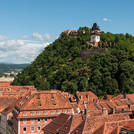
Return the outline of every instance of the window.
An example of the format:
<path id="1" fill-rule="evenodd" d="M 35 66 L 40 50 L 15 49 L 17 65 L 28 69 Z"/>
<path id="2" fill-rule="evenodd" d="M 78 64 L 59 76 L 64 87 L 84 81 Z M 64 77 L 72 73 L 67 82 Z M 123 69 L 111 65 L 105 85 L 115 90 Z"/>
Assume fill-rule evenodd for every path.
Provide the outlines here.
<path id="1" fill-rule="evenodd" d="M 40 123 L 41 121 L 41 119 L 37 119 L 37 122 Z"/>
<path id="2" fill-rule="evenodd" d="M 53 111 L 51 112 L 52 116 L 55 112 Z"/>
<path id="3" fill-rule="evenodd" d="M 66 111 L 63 111 L 63 113 L 66 113 Z"/>
<path id="4" fill-rule="evenodd" d="M 34 123 L 34 119 L 31 119 L 31 123 Z"/>
<path id="5" fill-rule="evenodd" d="M 57 111 L 57 114 L 60 114 L 60 111 Z"/>
<path id="6" fill-rule="evenodd" d="M 49 112 L 44 112 L 44 115 L 47 115 L 48 113 Z"/>
<path id="7" fill-rule="evenodd" d="M 68 113 L 72 113 L 71 112 L 69 109 Z"/>
<path id="8" fill-rule="evenodd" d="M 34 113 L 32 111 L 31 116 L 34 116 Z"/>
<path id="9" fill-rule="evenodd" d="M 40 131 L 41 130 L 41 126 L 37 126 L 37 131 Z"/>
<path id="10" fill-rule="evenodd" d="M 27 113 L 23 113 L 23 116 L 27 116 Z"/>
<path id="11" fill-rule="evenodd" d="M 27 129 L 26 127 L 23 127 L 23 131 L 24 133 L 28 130 Z"/>
<path id="12" fill-rule="evenodd" d="M 46 122 L 48 121 L 48 118 L 44 118 L 43 121 Z"/>
<path id="13" fill-rule="evenodd" d="M 34 126 L 31 126 L 31 132 L 34 132 Z"/>
<path id="14" fill-rule="evenodd" d="M 40 112 L 37 112 L 37 115 L 40 115 Z"/>
<path id="15" fill-rule="evenodd" d="M 27 120 L 28 119 L 23 119 L 23 123 L 26 124 Z"/>
<path id="16" fill-rule="evenodd" d="M 50 118 L 50 121 L 54 120 L 54 118 Z"/>

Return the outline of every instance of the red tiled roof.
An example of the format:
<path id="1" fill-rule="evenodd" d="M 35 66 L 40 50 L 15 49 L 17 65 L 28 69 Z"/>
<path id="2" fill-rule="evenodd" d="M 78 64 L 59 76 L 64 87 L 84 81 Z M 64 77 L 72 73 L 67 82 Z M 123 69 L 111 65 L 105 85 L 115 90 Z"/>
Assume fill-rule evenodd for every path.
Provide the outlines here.
<path id="1" fill-rule="evenodd" d="M 77 31 L 75 30 L 71 30 L 71 33 L 77 33 Z"/>
<path id="2" fill-rule="evenodd" d="M 39 117 L 44 117 L 44 116 L 44 112 L 47 111 L 48 113 L 45 117 L 47 116 L 49 117 L 50 115 L 53 116 L 51 113 L 51 110 L 53 110 L 54 114 L 55 117 L 56 116 L 58 115 L 56 111 L 59 110 L 60 110 L 60 112 L 66 111 L 67 113 L 69 109 L 72 115 L 72 106 L 68 98 L 65 98 L 61 92 L 62 91 L 54 90 L 47 90 L 49 91 L 45 90 L 47 91 L 42 91 L 35 93 L 31 95 L 32 94 L 28 94 L 23 97 L 22 98 L 16 105 L 15 108 L 20 111 L 19 116 L 18 114 L 18 118 L 29 118 L 31 117 L 30 112 L 31 111 L 37 112 L 36 111 L 40 112 L 40 116 L 37 115 L 33 117 L 37 118 L 36 117 L 36 116 Z M 24 110 L 27 114 L 28 115 L 23 117 L 23 112 Z"/>
<path id="3" fill-rule="evenodd" d="M 118 95 L 112 98 L 112 100 L 119 100 L 124 96 L 121 94 Z"/>
<path id="4" fill-rule="evenodd" d="M 48 132 L 50 134 L 56 134 L 57 133 L 59 128 L 67 121 L 71 118 L 71 115 L 63 114 L 64 113 L 61 114 L 51 122 L 42 129 L 44 132 Z"/>
<path id="5" fill-rule="evenodd" d="M 69 33 L 70 31 L 71 30 L 67 30 L 62 33 Z"/>
<path id="6" fill-rule="evenodd" d="M 128 130 L 130 130 L 134 129 L 134 120 L 131 122 L 130 122 L 121 128 Z"/>
<path id="7" fill-rule="evenodd" d="M 77 126 L 70 134 L 82 134 L 84 128 L 85 122 L 85 120 L 84 120 L 80 123 L 81 124 Z"/>
<path id="8" fill-rule="evenodd" d="M 113 98 L 113 95 L 107 95 L 107 99 L 105 100 L 104 99 L 104 97 L 103 97 L 100 99 L 98 100 L 102 101 L 105 101 L 110 100 Z"/>
<path id="9" fill-rule="evenodd" d="M 98 98 L 95 94 L 90 91 L 85 92 L 81 92 L 77 91 L 76 94 L 79 100 L 83 102 L 86 101 L 90 102 L 91 101 L 92 102 L 98 100 Z"/>
<path id="10" fill-rule="evenodd" d="M 121 101 L 117 100 L 115 100 L 115 103 L 119 106 L 123 106 L 123 103 Z"/>
<path id="11" fill-rule="evenodd" d="M 130 119 L 129 115 L 124 114 L 120 113 L 121 114 L 114 114 L 105 116 L 101 116 L 89 117 L 86 119 L 84 130 L 83 132 L 87 133 L 85 132 L 89 133 L 96 130 L 98 128 L 106 122 L 116 121 L 125 120 L 126 120 Z"/>
<path id="12" fill-rule="evenodd" d="M 54 92 L 56 91 L 52 92 L 49 92 L 45 91 L 41 93 L 37 93 L 33 94 L 34 95 L 30 98 L 29 102 L 25 105 L 26 106 L 21 109 L 26 110 L 32 110 L 47 109 L 58 109 L 65 108 L 63 109 L 68 108 L 72 108 L 72 107 L 68 99 L 65 98 L 60 92 L 61 91 Z M 39 104 L 40 102 L 41 106 Z"/>
<path id="13" fill-rule="evenodd" d="M 17 98 L 15 97 L 10 97 L 0 96 L 0 113 L 7 107 L 8 107 L 13 104 L 13 103 L 17 101 Z"/>
<path id="14" fill-rule="evenodd" d="M 55 119 L 42 129 L 44 132 L 49 132 L 51 134 L 56 134 L 58 132 L 62 133 L 67 134 L 76 128 L 83 120 L 82 121 L 82 116 L 80 115 L 71 115 L 63 114 L 63 113 L 61 114 Z"/>
<path id="15" fill-rule="evenodd" d="M 126 94 L 127 97 L 133 102 L 134 102 L 134 94 Z"/>
<path id="16" fill-rule="evenodd" d="M 121 99 L 120 101 L 125 105 L 129 105 L 130 104 L 128 100 L 126 99 Z"/>

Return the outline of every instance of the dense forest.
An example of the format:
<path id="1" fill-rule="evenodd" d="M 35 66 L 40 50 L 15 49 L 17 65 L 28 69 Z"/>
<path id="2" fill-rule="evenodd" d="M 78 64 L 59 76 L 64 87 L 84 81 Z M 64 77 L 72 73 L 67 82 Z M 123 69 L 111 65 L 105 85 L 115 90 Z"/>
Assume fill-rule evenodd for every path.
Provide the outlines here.
<path id="1" fill-rule="evenodd" d="M 92 46 L 87 46 L 87 42 L 90 42 L 89 28 L 85 27 L 80 27 L 78 31 L 79 33 L 77 37 L 68 36 L 67 34 L 61 33 L 60 37 L 47 47 L 44 50 L 36 59 L 32 64 L 27 67 L 20 73 L 16 77 L 12 85 L 35 85 L 36 88 L 41 90 L 58 89 L 63 91 L 67 91 L 74 94 L 77 91 L 85 91 L 89 90 L 93 92 L 97 95 L 100 96 L 108 94 L 112 94 L 116 95 L 120 93 L 134 93 L 134 37 L 128 33 L 124 34 L 113 34 L 109 32 L 106 33 L 102 32 L 101 35 L 100 47 L 96 48 L 89 48 Z M 94 50 L 95 49 L 102 49 L 102 47 L 107 47 L 105 52 L 96 54 L 89 58 L 80 58 L 80 52 L 85 51 L 90 49 Z M 81 32 L 85 29 L 85 33 Z M 114 46 L 113 44 L 117 44 Z"/>

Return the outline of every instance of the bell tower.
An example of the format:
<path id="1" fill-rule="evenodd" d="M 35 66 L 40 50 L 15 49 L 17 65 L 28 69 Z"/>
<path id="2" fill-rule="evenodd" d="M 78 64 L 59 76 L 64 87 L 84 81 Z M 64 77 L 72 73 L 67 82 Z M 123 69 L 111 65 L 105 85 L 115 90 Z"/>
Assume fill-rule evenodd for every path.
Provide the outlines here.
<path id="1" fill-rule="evenodd" d="M 98 47 L 98 43 L 100 40 L 101 30 L 99 26 L 98 27 L 97 23 L 94 23 L 92 29 L 90 33 L 91 37 L 90 42 L 92 46 Z"/>

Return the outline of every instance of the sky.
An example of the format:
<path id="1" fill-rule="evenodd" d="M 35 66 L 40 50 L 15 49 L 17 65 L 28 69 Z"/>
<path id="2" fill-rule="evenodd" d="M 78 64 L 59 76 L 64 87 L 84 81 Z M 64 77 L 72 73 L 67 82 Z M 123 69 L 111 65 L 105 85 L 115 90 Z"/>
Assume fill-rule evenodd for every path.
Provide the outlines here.
<path id="1" fill-rule="evenodd" d="M 134 35 L 134 26 L 133 28 L 134 20 L 134 10 L 133 6 L 134 4 L 134 0 L 0 0 L 0 63 L 15 63 L 19 64 L 24 63 L 31 63 L 45 48 L 47 46 L 55 40 L 60 35 L 62 31 L 69 29 L 76 29 L 76 30 L 80 27 L 86 26 L 91 28 L 93 24 L 95 22 L 100 26 L 101 30 L 105 32 L 118 33 L 124 33 L 122 34 L 128 33 Z"/>

